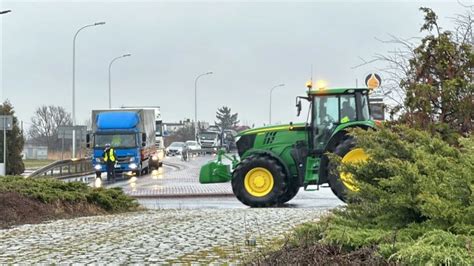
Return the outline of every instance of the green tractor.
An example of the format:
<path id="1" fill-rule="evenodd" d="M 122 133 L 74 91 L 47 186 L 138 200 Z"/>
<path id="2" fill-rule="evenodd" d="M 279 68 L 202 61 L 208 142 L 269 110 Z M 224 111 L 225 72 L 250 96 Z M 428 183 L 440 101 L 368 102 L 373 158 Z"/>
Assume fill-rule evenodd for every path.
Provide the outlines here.
<path id="1" fill-rule="evenodd" d="M 264 207 L 282 204 L 292 199 L 298 192 L 301 186 L 306 189 L 310 185 L 317 185 L 328 183 L 335 195 L 344 202 L 348 190 L 357 191 L 352 175 L 337 171 L 336 167 L 327 157 L 328 152 L 334 153 L 342 157 L 342 163 L 354 163 L 361 162 L 367 159 L 366 153 L 361 149 L 355 147 L 355 141 L 348 133 L 348 129 L 356 127 L 366 129 L 375 128 L 375 122 L 370 118 L 369 107 L 369 88 L 325 88 L 313 90 L 309 81 L 307 96 L 297 96 L 296 105 L 299 116 L 301 109 L 301 99 L 310 101 L 310 122 L 305 124 L 294 124 L 262 127 L 241 132 L 237 137 L 237 147 L 240 161 L 235 157 L 230 157 L 223 151 L 218 152 L 217 159 L 203 166 L 200 173 L 200 183 L 207 183 L 225 182 L 231 180 L 234 195 L 244 204 L 253 207 Z M 223 158 L 228 158 L 232 162 L 232 166 L 223 163 Z"/>

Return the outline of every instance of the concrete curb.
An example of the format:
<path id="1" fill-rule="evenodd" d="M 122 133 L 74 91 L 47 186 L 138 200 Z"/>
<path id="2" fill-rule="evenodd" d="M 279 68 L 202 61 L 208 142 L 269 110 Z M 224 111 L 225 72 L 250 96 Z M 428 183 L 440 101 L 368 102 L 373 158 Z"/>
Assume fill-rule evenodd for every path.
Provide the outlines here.
<path id="1" fill-rule="evenodd" d="M 152 198 L 156 199 L 157 198 L 194 198 L 213 197 L 234 197 L 234 194 L 230 193 L 205 193 L 185 194 L 163 194 L 135 195 L 126 193 L 128 196 L 141 199 Z"/>

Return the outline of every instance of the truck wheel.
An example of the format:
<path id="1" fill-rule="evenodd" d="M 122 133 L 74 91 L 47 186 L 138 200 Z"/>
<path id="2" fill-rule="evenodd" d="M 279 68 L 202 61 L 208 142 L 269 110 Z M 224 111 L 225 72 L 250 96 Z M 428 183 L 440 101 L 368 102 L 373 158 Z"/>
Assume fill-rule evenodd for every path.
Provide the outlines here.
<path id="1" fill-rule="evenodd" d="M 286 176 L 281 165 L 274 159 L 265 155 L 255 155 L 247 158 L 240 162 L 233 173 L 232 186 L 234 195 L 245 205 L 253 207 L 266 207 L 276 205 L 279 199 L 285 190 L 285 182 Z"/>
<path id="2" fill-rule="evenodd" d="M 300 186 L 295 182 L 293 182 L 288 184 L 288 188 L 286 192 L 279 198 L 278 203 L 281 204 L 285 203 L 289 201 L 294 198 L 297 194 L 300 188 Z"/>
<path id="3" fill-rule="evenodd" d="M 337 171 L 337 165 L 329 161 L 328 168 L 328 182 L 334 194 L 341 200 L 346 202 L 347 198 L 347 191 L 358 191 L 357 187 L 354 183 L 354 177 L 350 173 L 340 172 Z M 355 148 L 355 142 L 354 138 L 350 137 L 342 140 L 335 148 L 334 153 L 341 157 L 343 163 L 354 163 L 366 161 L 368 157 L 364 150 L 360 148 Z"/>
<path id="4" fill-rule="evenodd" d="M 134 171 L 134 172 L 136 176 L 136 177 L 140 177 L 142 172 L 142 170 L 138 170 Z"/>

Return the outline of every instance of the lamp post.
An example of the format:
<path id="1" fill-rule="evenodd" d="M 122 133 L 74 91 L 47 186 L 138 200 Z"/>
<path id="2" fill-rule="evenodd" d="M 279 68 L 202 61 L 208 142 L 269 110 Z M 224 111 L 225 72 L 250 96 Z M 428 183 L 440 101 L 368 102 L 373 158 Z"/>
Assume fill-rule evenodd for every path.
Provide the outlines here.
<path id="1" fill-rule="evenodd" d="M 132 55 L 130 54 L 124 54 L 124 55 L 116 57 L 110 61 L 108 72 L 109 76 L 108 75 L 109 79 L 109 109 L 111 109 L 111 104 L 112 106 L 111 99 L 111 68 L 113 63 L 117 60 L 121 58 L 128 57 Z"/>
<path id="2" fill-rule="evenodd" d="M 3 163 L 1 164 L 0 175 L 6 175 L 6 149 L 7 145 L 6 136 L 6 123 L 5 125 L 6 117 L 4 116 L 2 117 L 3 123 L 4 138 L 3 149 Z M 3 10 L 5 11 L 0 11 L 0 15 L 6 14 L 11 12 L 11 10 Z M 3 87 L 2 89 L 2 98 L 3 96 Z"/>
<path id="3" fill-rule="evenodd" d="M 74 36 L 73 41 L 73 56 L 72 77 L 72 118 L 73 122 L 72 141 L 72 157 L 75 158 L 76 152 L 76 139 L 75 128 L 76 124 L 75 109 L 75 55 L 76 39 L 80 31 L 86 28 L 96 26 L 103 25 L 106 23 L 104 22 L 95 22 L 97 23 L 87 25 L 82 27 L 78 29 Z"/>
<path id="4" fill-rule="evenodd" d="M 273 123 L 272 122 L 272 95 L 273 91 L 275 88 L 285 86 L 285 84 L 279 84 L 275 86 L 273 86 L 270 90 L 270 96 L 269 113 L 269 124 Z"/>
<path id="5" fill-rule="evenodd" d="M 196 77 L 195 82 L 195 138 L 197 142 L 197 132 L 198 127 L 197 114 L 197 83 L 200 77 L 207 75 L 213 74 L 213 72 L 208 72 L 201 74 Z"/>

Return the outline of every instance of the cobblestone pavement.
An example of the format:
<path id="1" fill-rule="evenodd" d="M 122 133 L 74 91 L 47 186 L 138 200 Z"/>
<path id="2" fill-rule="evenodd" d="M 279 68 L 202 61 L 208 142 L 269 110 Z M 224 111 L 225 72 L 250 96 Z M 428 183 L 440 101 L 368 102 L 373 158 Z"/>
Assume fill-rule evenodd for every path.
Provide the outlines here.
<path id="1" fill-rule="evenodd" d="M 205 185 L 199 183 L 199 175 L 200 167 L 205 163 L 214 158 L 210 156 L 204 156 L 202 157 L 195 157 L 186 162 L 182 162 L 180 157 L 167 157 L 165 161 L 165 167 L 159 169 L 148 175 L 136 178 L 132 176 L 129 180 L 120 181 L 106 187 L 122 187 L 125 193 L 134 197 L 181 197 L 204 196 L 231 196 L 233 195 L 230 183 L 205 184 Z"/>
<path id="2" fill-rule="evenodd" d="M 296 224 L 317 219 L 329 207 L 311 208 L 226 209 L 177 209 L 155 210 L 133 213 L 55 221 L 50 223 L 34 225 L 25 225 L 6 230 L 0 230 L 0 264 L 19 263 L 159 263 L 185 262 L 211 263 L 238 262 L 241 256 L 263 247 L 268 240 L 281 237 Z M 256 239 L 257 247 L 245 247 L 245 239 Z"/>

